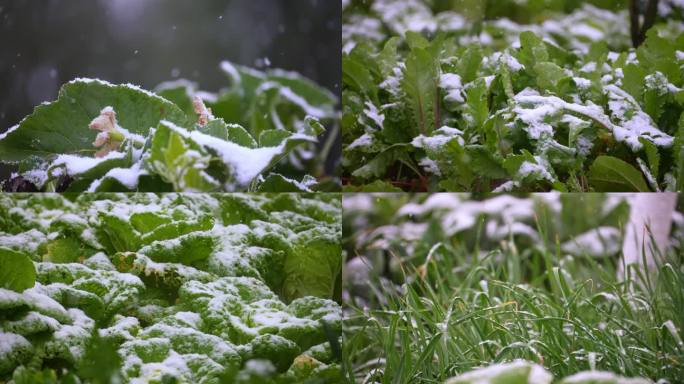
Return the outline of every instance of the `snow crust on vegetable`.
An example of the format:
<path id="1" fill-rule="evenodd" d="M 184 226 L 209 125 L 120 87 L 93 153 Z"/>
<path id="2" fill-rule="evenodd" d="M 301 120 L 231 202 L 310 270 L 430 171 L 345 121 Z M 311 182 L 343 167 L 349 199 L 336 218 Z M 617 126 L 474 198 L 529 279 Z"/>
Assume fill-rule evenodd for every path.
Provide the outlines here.
<path id="1" fill-rule="evenodd" d="M 171 376 L 182 382 L 217 382 L 222 378 L 247 383 L 257 374 L 291 383 L 318 377 L 337 377 L 341 369 L 328 344 L 340 342 L 342 314 L 340 306 L 331 299 L 341 267 L 340 245 L 340 200 L 333 197 L 308 198 L 290 194 L 274 195 L 83 194 L 71 202 L 60 195 L 40 195 L 6 195 L 0 198 L 16 220 L 16 227 L 6 226 L 6 210 L 0 210 L 0 249 L 11 249 L 29 256 L 36 269 L 35 285 L 19 293 L 0 287 L 0 380 L 40 366 L 49 359 L 63 359 L 72 370 L 86 359 L 93 334 L 114 346 L 123 363 L 116 375 L 124 382 L 148 382 Z"/>
<path id="2" fill-rule="evenodd" d="M 274 69 L 260 71 L 225 61 L 221 66 L 231 85 L 214 94 L 200 91 L 195 83 L 182 79 L 161 83 L 153 93 L 131 84 L 113 84 L 99 79 L 77 78 L 63 85 L 56 100 L 42 104 L 16 126 L 0 135 L 0 162 L 24 164 L 21 172 L 13 173 L 8 185 L 16 181 L 21 190 L 27 184 L 43 191 L 52 192 L 64 189 L 77 192 L 160 191 L 170 189 L 189 192 L 251 190 L 269 191 L 282 189 L 309 192 L 315 184 L 308 172 L 318 172 L 319 165 L 313 166 L 317 138 L 338 115 L 335 110 L 336 96 L 298 73 Z M 284 175 L 269 170 L 282 161 L 291 165 L 280 170 Z M 227 106 L 237 104 L 238 108 Z"/>

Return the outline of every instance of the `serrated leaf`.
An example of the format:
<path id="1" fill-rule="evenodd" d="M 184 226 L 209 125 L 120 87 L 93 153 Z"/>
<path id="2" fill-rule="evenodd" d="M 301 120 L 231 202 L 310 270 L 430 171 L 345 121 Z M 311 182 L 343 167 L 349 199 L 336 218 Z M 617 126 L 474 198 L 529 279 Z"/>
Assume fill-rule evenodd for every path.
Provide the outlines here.
<path id="1" fill-rule="evenodd" d="M 377 180 L 371 183 L 362 185 L 347 185 L 343 186 L 343 192 L 353 193 L 364 192 L 403 192 L 403 190 L 385 181 Z"/>
<path id="2" fill-rule="evenodd" d="M 362 63 L 349 56 L 342 57 L 342 80 L 344 84 L 354 90 L 371 98 L 371 100 L 377 100 L 377 95 L 378 89 L 376 83 L 367 67 Z"/>
<path id="3" fill-rule="evenodd" d="M 127 85 L 115 85 L 98 80 L 77 79 L 63 86 L 56 101 L 39 106 L 15 128 L 0 136 L 0 161 L 11 162 L 18 162 L 29 156 L 36 156 L 42 158 L 50 158 L 60 154 L 90 154 L 96 151 L 92 144 L 98 132 L 88 128 L 89 123 L 98 116 L 104 107 L 111 106 L 116 112 L 119 125 L 132 133 L 145 134 L 163 119 L 182 124 L 187 123 L 185 113 L 169 101 L 140 89 Z"/>
<path id="4" fill-rule="evenodd" d="M 396 144 L 386 149 L 364 165 L 353 172 L 352 175 L 358 178 L 365 179 L 380 178 L 384 177 L 387 172 L 388 168 L 398 161 L 403 163 L 413 170 L 418 174 L 420 174 L 408 153 L 413 148 L 406 144 Z"/>
<path id="5" fill-rule="evenodd" d="M 598 156 L 590 168 L 588 176 L 589 184 L 597 191 L 601 192 L 605 191 L 616 192 L 649 192 L 650 190 L 647 185 L 641 172 L 631 165 L 620 159 L 609 156 Z"/>
<path id="6" fill-rule="evenodd" d="M 422 134 L 429 135 L 435 127 L 436 121 L 434 114 L 437 108 L 436 101 L 438 94 L 439 68 L 435 59 L 427 49 L 422 49 L 418 48 L 411 51 L 406 60 L 406 64 L 401 82 L 401 86 L 406 94 L 408 104 L 412 113 L 414 123 Z"/>
<path id="7" fill-rule="evenodd" d="M 674 44 L 666 38 L 660 36 L 656 28 L 651 28 L 647 33 L 647 37 L 643 44 L 637 50 L 637 57 L 640 65 L 651 73 L 658 71 L 664 74 L 672 84 L 679 84 L 681 80 L 681 74 L 679 66 L 676 59 L 676 49 Z"/>
<path id="8" fill-rule="evenodd" d="M 657 146 L 650 141 L 644 138 L 640 138 L 639 140 L 642 144 L 646 153 L 647 157 L 648 163 L 649 168 L 654 177 L 658 178 L 660 167 L 660 155 Z"/>
<path id="9" fill-rule="evenodd" d="M 660 93 L 660 91 L 656 89 L 648 89 L 644 91 L 643 98 L 643 110 L 657 123 L 664 111 L 664 108 L 668 99 L 668 96 Z"/>
<path id="10" fill-rule="evenodd" d="M 401 41 L 400 37 L 394 36 L 387 40 L 384 46 L 382 51 L 378 55 L 378 62 L 379 68 L 382 74 L 385 78 L 393 74 L 393 70 L 397 65 L 397 49 Z"/>
<path id="11" fill-rule="evenodd" d="M 483 127 L 489 115 L 488 94 L 489 94 L 487 86 L 484 79 L 478 79 L 474 84 L 474 85 L 467 90 L 466 101 L 467 106 L 466 111 L 469 117 L 469 125 L 479 130 Z"/>
<path id="12" fill-rule="evenodd" d="M 474 80 L 478 77 L 478 73 L 482 63 L 483 58 L 482 49 L 479 45 L 475 45 L 468 47 L 460 58 L 458 64 L 458 71 L 464 84 L 465 84 Z"/>
<path id="13" fill-rule="evenodd" d="M 466 152 L 470 159 L 471 168 L 479 175 L 492 179 L 499 179 L 507 177 L 507 173 L 503 166 L 502 162 L 495 158 L 493 154 L 485 147 L 480 145 L 472 145 L 466 147 Z"/>
<path id="14" fill-rule="evenodd" d="M 644 84 L 644 78 L 646 77 L 647 73 L 643 68 L 633 63 L 631 63 L 626 65 L 623 69 L 622 88 L 626 91 L 633 97 L 637 100 L 641 100 L 643 94 Z"/>

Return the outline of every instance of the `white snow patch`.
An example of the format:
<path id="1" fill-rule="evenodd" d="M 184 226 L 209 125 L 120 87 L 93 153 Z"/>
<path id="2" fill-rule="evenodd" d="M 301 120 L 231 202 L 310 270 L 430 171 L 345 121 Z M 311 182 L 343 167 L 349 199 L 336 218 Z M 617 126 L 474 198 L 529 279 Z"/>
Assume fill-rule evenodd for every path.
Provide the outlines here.
<path id="1" fill-rule="evenodd" d="M 59 155 L 52 163 L 51 168 L 60 167 L 64 167 L 70 176 L 81 174 L 86 172 L 100 164 L 108 160 L 117 159 L 123 159 L 126 155 L 126 153 L 122 152 L 113 151 L 104 156 L 99 158 L 91 157 L 85 157 L 67 154 Z"/>
<path id="2" fill-rule="evenodd" d="M 439 86 L 445 90 L 447 94 L 446 93 L 445 99 L 447 102 L 462 103 L 465 101 L 461 93 L 463 89 L 461 77 L 457 74 L 449 73 L 445 73 L 440 76 Z"/>
<path id="3" fill-rule="evenodd" d="M 285 142 L 275 147 L 248 148 L 196 131 L 189 132 L 185 129 L 180 127 L 169 121 L 163 120 L 161 123 L 172 129 L 183 137 L 190 138 L 198 144 L 209 148 L 216 152 L 222 159 L 225 163 L 233 169 L 235 180 L 241 185 L 245 185 L 250 182 L 265 169 L 277 156 L 281 155 L 285 148 Z M 292 139 L 304 139 L 308 141 L 314 141 L 310 136 L 299 134 L 295 134 L 289 137 Z"/>
<path id="4" fill-rule="evenodd" d="M 366 101 L 365 105 L 368 108 L 363 110 L 364 114 L 376 124 L 378 128 L 382 129 L 384 126 L 384 121 L 385 117 L 372 102 Z"/>
<path id="5" fill-rule="evenodd" d="M 370 134 L 366 133 L 356 139 L 350 144 L 346 147 L 347 150 L 351 150 L 357 148 L 364 148 L 372 146 L 374 142 L 374 138 Z"/>

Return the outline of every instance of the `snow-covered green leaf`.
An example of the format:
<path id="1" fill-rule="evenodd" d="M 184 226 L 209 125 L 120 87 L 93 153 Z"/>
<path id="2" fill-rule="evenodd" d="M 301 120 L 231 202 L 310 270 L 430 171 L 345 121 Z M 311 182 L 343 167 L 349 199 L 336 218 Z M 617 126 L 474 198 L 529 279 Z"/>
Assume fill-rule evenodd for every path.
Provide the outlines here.
<path id="1" fill-rule="evenodd" d="M 103 108 L 110 106 L 116 111 L 120 126 L 132 133 L 144 135 L 163 119 L 182 124 L 186 123 L 185 114 L 175 105 L 169 101 L 132 85 L 114 85 L 100 80 L 84 79 L 77 79 L 63 86 L 56 101 L 38 106 L 25 120 L 0 136 L 0 161 L 18 162 L 28 156 L 37 156 L 43 158 L 49 158 L 64 154 L 90 154 L 96 152 L 91 143 L 95 140 L 96 132 L 87 128 L 89 124 L 98 115 Z"/>

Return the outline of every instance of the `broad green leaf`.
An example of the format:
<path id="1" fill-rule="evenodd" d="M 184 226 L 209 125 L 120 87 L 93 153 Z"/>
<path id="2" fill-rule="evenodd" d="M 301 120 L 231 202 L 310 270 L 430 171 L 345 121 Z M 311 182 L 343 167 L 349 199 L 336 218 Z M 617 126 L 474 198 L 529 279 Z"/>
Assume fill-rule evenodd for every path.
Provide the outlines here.
<path id="1" fill-rule="evenodd" d="M 667 92 L 663 93 L 658 89 L 653 89 L 645 88 L 643 95 L 643 111 L 650 115 L 654 122 L 658 122 L 661 116 L 665 112 L 664 108 L 669 98 Z"/>
<path id="2" fill-rule="evenodd" d="M 425 49 L 429 47 L 430 43 L 421 33 L 413 31 L 407 31 L 404 37 L 407 44 L 410 50 L 419 49 Z"/>
<path id="3" fill-rule="evenodd" d="M 26 289 L 34 287 L 36 279 L 36 273 L 34 265 L 30 258 L 26 254 L 8 249 L 0 246 L 0 288 L 3 288 L 18 292 L 22 292 Z"/>
<path id="4" fill-rule="evenodd" d="M 89 123 L 98 116 L 104 107 L 111 106 L 117 114 L 118 124 L 132 133 L 145 134 L 163 119 L 180 124 L 186 123 L 185 113 L 169 101 L 133 86 L 127 85 L 115 85 L 99 80 L 77 79 L 62 86 L 56 101 L 39 106 L 17 126 L 4 134 L 0 135 L 0 161 L 11 162 L 18 162 L 29 156 L 36 156 L 42 158 L 49 158 L 62 154 L 91 154 L 96 151 L 92 144 L 98 132 L 88 128 Z"/>
<path id="5" fill-rule="evenodd" d="M 170 218 L 162 215 L 161 212 L 136 212 L 131 215 L 130 220 L 131 225 L 140 233 L 147 233 L 152 231 L 160 226 L 168 224 L 173 220 Z"/>
<path id="6" fill-rule="evenodd" d="M 503 166 L 511 177 L 516 175 L 521 165 L 526 161 L 536 163 L 533 155 L 527 151 L 524 150 L 521 155 L 512 155 L 506 158 L 503 163 Z"/>
<path id="7" fill-rule="evenodd" d="M 280 87 L 276 84 L 272 83 L 267 86 L 259 88 L 250 107 L 249 115 L 251 116 L 248 126 L 253 137 L 258 137 L 263 131 L 282 128 L 282 122 L 277 113 L 276 108 L 280 101 Z"/>
<path id="8" fill-rule="evenodd" d="M 280 70 L 272 70 L 267 73 L 267 80 L 276 82 L 286 87 L 305 100 L 311 105 L 322 110 L 323 114 L 318 118 L 330 118 L 334 113 L 334 105 L 339 101 L 333 93 L 317 84 L 309 79 L 295 72 Z"/>
<path id="9" fill-rule="evenodd" d="M 223 119 L 219 118 L 220 119 L 214 119 L 210 121 L 204 126 L 200 126 L 196 129 L 201 132 L 220 139 L 232 142 L 244 147 L 251 148 L 256 148 L 257 144 L 253 137 L 241 126 L 237 124 L 226 124 Z"/>
<path id="10" fill-rule="evenodd" d="M 60 176 L 50 178 L 48 182 L 57 183 L 62 173 L 74 178 L 74 180 L 68 187 L 67 192 L 82 192 L 88 189 L 96 179 L 102 178 L 111 170 L 117 168 L 130 168 L 133 164 L 133 148 L 130 143 L 123 156 L 106 159 L 98 162 L 93 167 L 77 172 L 72 172 L 59 160 L 65 158 L 65 156 L 59 157 L 57 159 L 48 170 L 49 175 L 56 174 Z M 68 161 L 84 163 L 76 158 L 72 158 Z M 130 189 L 122 185 L 122 191 L 129 191 Z M 90 158 L 84 161 L 92 161 Z M 69 155 L 65 155 L 67 160 Z"/>
<path id="11" fill-rule="evenodd" d="M 609 156 L 599 156 L 594 162 L 590 168 L 588 176 L 589 184 L 597 191 L 626 192 L 649 192 L 650 190 L 647 185 L 641 172 L 629 164 L 617 158 Z"/>
<path id="12" fill-rule="evenodd" d="M 228 76 L 231 81 L 232 90 L 233 89 L 238 92 L 243 101 L 242 106 L 247 107 L 251 102 L 257 89 L 266 79 L 266 74 L 263 72 L 258 70 L 233 63 L 229 61 L 223 61 L 220 66 L 221 70 Z"/>
<path id="13" fill-rule="evenodd" d="M 117 252 L 134 251 L 138 249 L 139 245 L 139 234 L 127 220 L 119 216 L 100 211 L 98 215 L 99 222 L 97 227 L 95 233 L 99 241 L 106 247 L 109 252 Z"/>
<path id="14" fill-rule="evenodd" d="M 55 263 L 69 263 L 82 261 L 93 254 L 96 251 L 86 246 L 76 238 L 72 237 L 62 237 L 51 241 L 46 245 L 47 253 L 44 255 L 43 260 Z"/>
<path id="15" fill-rule="evenodd" d="M 341 245 L 335 234 L 323 232 L 319 228 L 315 228 L 300 234 L 293 247 L 292 253 L 288 255 L 284 265 L 285 279 L 283 283 L 283 292 L 285 299 L 289 301 L 303 296 L 315 296 L 324 298 L 332 297 L 337 280 L 340 276 L 342 266 Z"/>
<path id="16" fill-rule="evenodd" d="M 262 131 L 259 137 L 259 147 L 274 147 L 278 146 L 282 142 L 291 136 L 290 132 L 282 130 L 272 129 L 274 130 L 270 130 Z"/>
<path id="17" fill-rule="evenodd" d="M 140 238 L 140 245 L 146 245 L 154 241 L 172 239 L 192 232 L 201 231 L 207 231 L 213 228 L 214 224 L 214 219 L 209 215 L 204 215 L 195 220 L 186 220 L 168 223 L 160 225 L 150 232 L 143 234 Z"/>
<path id="18" fill-rule="evenodd" d="M 216 240 L 213 235 L 203 232 L 193 232 L 174 239 L 168 240 L 155 241 L 141 248 L 138 252 L 144 255 L 155 261 L 160 262 L 180 263 L 189 265 L 204 260 L 209 257 L 214 250 Z"/>
<path id="19" fill-rule="evenodd" d="M 253 137 L 247 132 L 247 130 L 240 125 L 236 124 L 226 124 L 226 140 L 233 142 L 241 146 L 248 148 L 256 148 L 257 144 Z"/>
<path id="20" fill-rule="evenodd" d="M 216 117 L 224 119 L 226 121 L 245 125 L 250 123 L 251 115 L 248 114 L 249 106 L 246 101 L 241 92 L 236 89 L 230 89 L 220 95 L 214 100 L 206 100 L 205 105 L 212 110 L 212 114 Z"/>
<path id="21" fill-rule="evenodd" d="M 596 65 L 600 67 L 606 62 L 610 49 L 605 41 L 597 41 L 592 43 L 588 53 L 586 57 L 586 61 L 598 63 Z"/>
<path id="22" fill-rule="evenodd" d="M 266 221 L 268 217 L 267 213 L 252 201 L 244 196 L 237 194 L 226 194 L 221 196 L 220 201 L 221 213 L 224 225 L 239 224 L 239 223 L 246 224 L 250 223 L 253 220 L 259 220 Z"/>
<path id="23" fill-rule="evenodd" d="M 197 89 L 197 84 L 185 79 L 179 79 L 177 80 L 164 82 L 155 87 L 154 92 L 158 95 L 170 101 L 180 108 L 186 115 L 190 121 L 195 120 L 196 116 L 193 105 L 193 98 Z"/>

